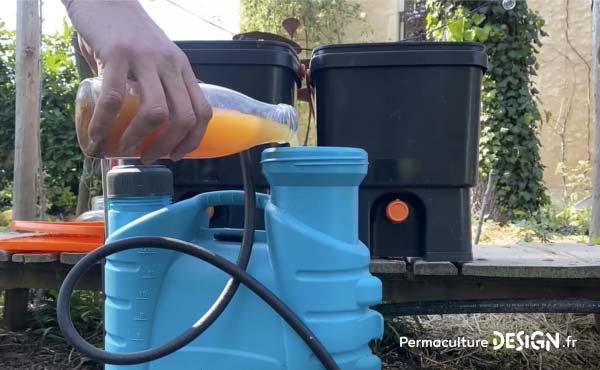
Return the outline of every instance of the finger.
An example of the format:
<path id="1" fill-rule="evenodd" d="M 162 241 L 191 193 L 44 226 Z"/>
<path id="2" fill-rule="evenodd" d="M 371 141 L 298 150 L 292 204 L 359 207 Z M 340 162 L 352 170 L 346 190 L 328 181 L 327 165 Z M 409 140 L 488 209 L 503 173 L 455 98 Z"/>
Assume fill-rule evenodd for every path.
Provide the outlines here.
<path id="1" fill-rule="evenodd" d="M 138 111 L 125 131 L 121 139 L 120 146 L 122 152 L 126 154 L 133 153 L 144 138 L 168 119 L 169 113 L 167 102 L 159 76 L 158 72 L 154 66 L 149 64 L 136 69 L 134 73 L 139 85 L 140 97 L 140 103 Z"/>
<path id="2" fill-rule="evenodd" d="M 180 73 L 176 73 L 177 69 L 171 69 L 163 71 L 160 78 L 165 92 L 169 110 L 169 121 L 166 128 L 160 132 L 156 140 L 144 151 L 142 159 L 145 162 L 150 162 L 165 155 L 170 154 L 185 138 L 196 126 L 197 119 L 191 103 L 189 95 Z"/>
<path id="3" fill-rule="evenodd" d="M 91 49 L 82 37 L 78 33 L 78 40 L 79 50 L 82 56 L 92 71 L 97 74 L 98 72 L 98 67 L 95 59 L 93 56 L 93 52 L 92 54 Z"/>
<path id="4" fill-rule="evenodd" d="M 124 99 L 128 66 L 123 60 L 114 60 L 103 69 L 101 90 L 90 122 L 88 132 L 92 141 L 101 142 L 106 136 L 122 106 Z"/>
<path id="5" fill-rule="evenodd" d="M 171 155 L 172 160 L 176 161 L 180 159 L 186 154 L 198 147 L 206 131 L 208 123 L 212 117 L 213 112 L 211 107 L 207 101 L 198 85 L 196 77 L 190 67 L 183 70 L 183 77 L 185 85 L 191 101 L 192 106 L 196 116 L 197 121 L 196 124 L 185 139 L 175 148 Z"/>

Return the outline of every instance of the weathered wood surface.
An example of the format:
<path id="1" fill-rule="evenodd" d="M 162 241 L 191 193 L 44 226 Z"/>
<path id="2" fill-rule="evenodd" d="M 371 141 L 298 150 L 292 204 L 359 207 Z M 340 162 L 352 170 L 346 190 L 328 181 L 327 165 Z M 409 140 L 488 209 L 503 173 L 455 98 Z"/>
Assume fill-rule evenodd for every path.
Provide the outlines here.
<path id="1" fill-rule="evenodd" d="M 20 220 L 35 220 L 38 215 L 38 198 L 40 187 L 39 181 L 40 171 L 40 145 L 41 65 L 40 61 L 41 15 L 39 1 L 17 1 L 17 25 L 15 55 L 15 128 L 14 167 L 12 207 L 13 219 Z"/>
<path id="2" fill-rule="evenodd" d="M 1 250 L 0 251 L 0 262 L 6 262 L 11 260 L 11 253 L 7 251 Z"/>
<path id="3" fill-rule="evenodd" d="M 381 259 L 371 260 L 370 272 L 374 274 L 402 274 L 406 273 L 406 264 L 403 260 Z"/>
<path id="4" fill-rule="evenodd" d="M 29 294 L 29 289 L 19 288 L 17 289 L 9 289 L 5 291 L 3 315 L 4 316 L 3 325 L 6 329 L 13 331 L 21 330 L 27 328 L 27 309 Z"/>
<path id="5" fill-rule="evenodd" d="M 491 290 L 498 291 L 499 287 L 493 284 L 503 284 L 512 291 L 524 282 L 529 280 L 550 287 L 552 280 L 568 282 L 571 289 L 585 285 L 584 290 L 588 291 L 588 285 L 595 284 L 600 277 L 600 246 L 572 245 L 550 245 L 521 244 L 510 246 L 475 246 L 474 251 L 475 261 L 460 265 L 449 262 L 428 262 L 418 258 L 400 259 L 375 259 L 371 261 L 370 271 L 374 274 L 381 277 L 385 284 L 402 279 L 409 281 L 410 289 L 416 288 L 413 293 L 423 290 L 438 295 L 474 297 L 483 294 L 487 296 L 489 292 L 482 292 L 483 284 L 495 287 Z M 85 255 L 84 253 L 13 253 L 0 251 L 0 289 L 6 289 L 26 287 L 35 288 L 54 288 L 59 286 L 67 271 Z M 91 287 L 99 287 L 100 267 L 98 266 L 89 275 L 84 285 Z M 405 291 L 402 295 L 409 299 L 412 293 Z M 470 293 L 465 296 L 464 289 L 469 286 Z M 582 283 L 572 283 L 579 279 Z M 520 283 L 511 285 L 511 281 Z M 1 239 L 7 234 L 0 234 Z M 510 295 L 508 291 L 502 295 Z"/>
<path id="6" fill-rule="evenodd" d="M 508 246 L 479 246 L 474 248 L 474 262 L 465 263 L 462 267 L 462 275 L 469 276 L 511 278 L 538 278 L 565 279 L 600 278 L 600 246 L 595 246 L 569 244 L 543 245 L 537 244 L 519 244 Z"/>
<path id="7" fill-rule="evenodd" d="M 428 262 L 423 260 L 419 258 L 415 258 L 410 260 L 410 264 L 414 275 L 429 276 L 455 276 L 459 274 L 458 267 L 454 263 L 448 262 Z"/>
<path id="8" fill-rule="evenodd" d="M 440 276 L 453 276 L 457 275 L 470 276 L 514 278 L 600 278 L 600 246 L 594 246 L 571 244 L 518 244 L 507 246 L 477 246 L 473 247 L 474 261 L 462 264 L 461 268 L 456 264 L 449 262 L 428 262 L 419 258 L 397 259 L 374 259 L 371 263 L 371 272 L 378 274 L 403 274 L 409 272 L 415 275 Z M 4 251 L 0 250 L 0 262 L 38 263 L 59 261 L 64 264 L 72 265 L 78 262 L 86 253 L 28 253 Z M 34 233 L 10 233 L 0 233 L 0 239 L 18 236 L 26 236 L 37 235 Z"/>
<path id="9" fill-rule="evenodd" d="M 86 253 L 80 253 L 64 252 L 66 253 L 61 253 L 60 258 L 60 262 L 64 264 L 70 265 L 74 265 L 86 255 Z"/>
<path id="10" fill-rule="evenodd" d="M 60 253 L 16 253 L 12 255 L 12 262 L 21 263 L 47 263 L 57 261 L 60 259 Z"/>

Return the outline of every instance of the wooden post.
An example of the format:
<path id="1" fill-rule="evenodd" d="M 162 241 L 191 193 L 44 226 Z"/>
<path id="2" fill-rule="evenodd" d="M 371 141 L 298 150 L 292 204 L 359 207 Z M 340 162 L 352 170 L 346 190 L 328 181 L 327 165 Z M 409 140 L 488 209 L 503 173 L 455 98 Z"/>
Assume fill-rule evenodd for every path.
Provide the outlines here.
<path id="1" fill-rule="evenodd" d="M 18 288 L 16 289 L 8 289 L 5 291 L 4 302 L 4 325 L 6 329 L 13 331 L 21 330 L 27 328 L 27 314 L 26 316 L 29 293 L 29 289 Z"/>
<path id="2" fill-rule="evenodd" d="M 37 218 L 38 213 L 38 178 L 40 166 L 40 146 L 41 68 L 40 59 L 41 29 L 40 5 L 38 0 L 17 1 L 16 60 L 15 80 L 16 88 L 15 143 L 13 196 L 13 220 L 33 220 Z M 5 291 L 4 324 L 9 330 L 17 330 L 25 328 L 27 320 L 28 289 L 11 289 Z"/>
<path id="3" fill-rule="evenodd" d="M 40 127 L 40 93 L 41 89 L 40 74 L 40 40 L 41 34 L 40 9 L 38 0 L 32 1 L 17 1 L 16 61 L 15 81 L 16 85 L 15 151 L 14 162 L 13 209 L 13 220 L 33 220 L 37 218 L 38 190 L 36 185 L 39 167 Z"/>
<path id="4" fill-rule="evenodd" d="M 405 0 L 398 0 L 398 18 L 399 16 L 398 23 L 398 39 L 401 41 L 405 39 Z"/>
<path id="5" fill-rule="evenodd" d="M 594 172 L 592 200 L 592 219 L 590 227 L 590 231 L 589 240 L 591 244 L 600 244 L 600 0 L 594 0 L 592 4 L 592 76 L 594 93 L 595 107 L 595 112 L 594 119 L 595 123 L 594 158 L 593 168 Z"/>

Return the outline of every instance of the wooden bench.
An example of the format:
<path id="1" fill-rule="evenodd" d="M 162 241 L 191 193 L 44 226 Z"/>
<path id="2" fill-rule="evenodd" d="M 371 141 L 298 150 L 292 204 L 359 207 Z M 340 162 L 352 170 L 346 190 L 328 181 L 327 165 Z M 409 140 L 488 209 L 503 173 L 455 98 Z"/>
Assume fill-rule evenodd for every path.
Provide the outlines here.
<path id="1" fill-rule="evenodd" d="M 406 307 L 417 306 L 415 312 L 429 312 L 426 308 L 428 302 L 449 302 L 479 300 L 537 300 L 554 301 L 580 299 L 587 300 L 600 300 L 600 246 L 570 245 L 565 244 L 555 245 L 519 244 L 508 246 L 474 246 L 474 261 L 460 265 L 448 262 L 426 262 L 420 259 L 372 259 L 371 271 L 383 281 L 384 308 L 390 314 L 406 312 Z M 25 326 L 25 317 L 28 288 L 57 289 L 69 270 L 84 254 L 71 253 L 33 254 L 8 253 L 0 251 L 0 290 L 5 289 L 5 325 L 13 330 Z M 88 272 L 79 285 L 80 289 L 101 290 L 101 270 L 99 265 Z M 452 308 L 447 305 L 439 310 Z M 593 309 L 590 313 L 600 312 Z"/>

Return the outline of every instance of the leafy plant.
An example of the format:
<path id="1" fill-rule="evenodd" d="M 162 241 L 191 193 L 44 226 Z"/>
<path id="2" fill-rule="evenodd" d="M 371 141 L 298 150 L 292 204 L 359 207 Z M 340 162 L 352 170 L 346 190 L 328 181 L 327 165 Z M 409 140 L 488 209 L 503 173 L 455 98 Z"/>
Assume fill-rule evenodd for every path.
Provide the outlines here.
<path id="1" fill-rule="evenodd" d="M 40 123 L 42 170 L 47 208 L 48 214 L 63 216 L 73 213 L 76 202 L 76 193 L 82 165 L 82 155 L 78 146 L 73 123 L 75 94 L 77 81 L 77 76 L 70 39 L 72 29 L 65 23 L 62 33 L 43 36 L 41 53 L 43 68 L 41 114 Z M 15 116 L 15 78 L 14 74 L 15 62 L 14 50 L 15 44 L 15 33 L 5 29 L 4 24 L 0 22 L 0 130 L 3 134 L 0 138 L 0 208 L 10 207 L 10 201 L 7 195 L 13 175 L 14 132 Z"/>
<path id="2" fill-rule="evenodd" d="M 565 180 L 565 184 L 564 203 L 569 206 L 573 205 L 592 193 L 592 185 L 591 176 L 592 166 L 590 161 L 582 160 L 577 162 L 576 166 L 571 168 L 564 162 L 560 162 L 557 166 L 556 173 L 563 177 Z"/>
<path id="3" fill-rule="evenodd" d="M 71 316 L 74 324 L 79 333 L 88 341 L 97 346 L 102 346 L 103 327 L 102 300 L 99 292 L 82 290 L 83 291 L 75 291 L 71 299 Z M 44 336 L 53 336 L 62 340 L 62 336 L 57 322 L 56 309 L 58 291 L 54 290 L 50 290 L 45 293 L 41 305 L 33 310 L 33 331 Z"/>
<path id="4" fill-rule="evenodd" d="M 482 99 L 482 127 L 480 145 L 480 173 L 484 179 L 494 169 L 493 186 L 496 208 L 502 219 L 528 219 L 536 215 L 549 201 L 543 182 L 543 166 L 540 160 L 537 130 L 542 120 L 536 101 L 539 93 L 532 80 L 539 66 L 536 60 L 537 49 L 542 46 L 541 38 L 547 34 L 543 31 L 544 21 L 538 13 L 528 9 L 526 1 L 519 1 L 514 9 L 507 11 L 497 1 L 428 0 L 426 25 L 429 36 L 434 39 L 454 41 L 477 41 L 484 44 L 489 58 L 488 72 L 484 77 Z"/>
<path id="5" fill-rule="evenodd" d="M 343 41 L 348 29 L 348 25 L 353 22 L 363 28 L 363 32 L 367 32 L 364 21 L 365 13 L 361 11 L 360 4 L 347 0 L 296 0 L 292 1 L 284 0 L 241 0 L 241 28 L 243 32 L 254 31 L 268 32 L 288 36 L 282 26 L 282 21 L 287 18 L 292 17 L 299 19 L 301 23 L 298 34 L 308 49 L 326 43 L 339 43 Z"/>

